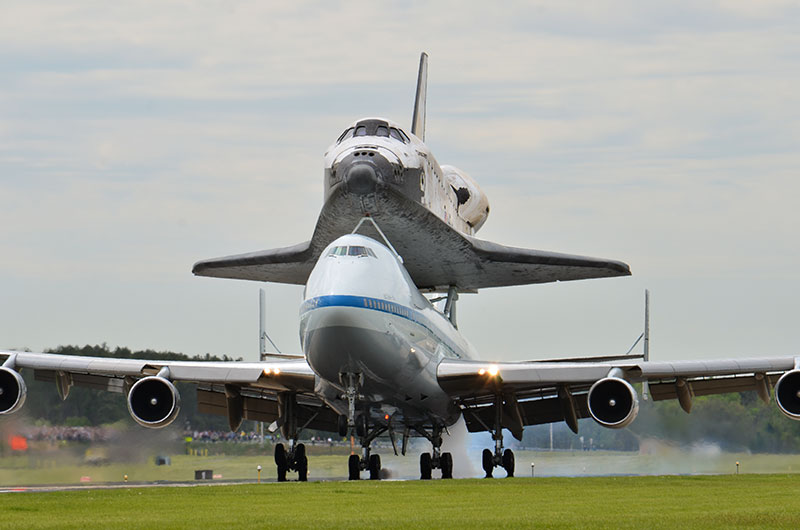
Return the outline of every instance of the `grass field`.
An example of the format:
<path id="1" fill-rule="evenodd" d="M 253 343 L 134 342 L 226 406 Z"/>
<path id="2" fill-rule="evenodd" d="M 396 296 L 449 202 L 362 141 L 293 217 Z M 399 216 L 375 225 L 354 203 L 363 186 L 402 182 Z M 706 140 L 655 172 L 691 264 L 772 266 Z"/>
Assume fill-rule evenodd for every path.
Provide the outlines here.
<path id="1" fill-rule="evenodd" d="M 479 479 L 419 481 L 275 483 L 217 486 L 136 488 L 39 493 L 19 493 L 0 495 L 0 528 L 199 528 L 238 527 L 395 528 L 402 527 L 452 528 L 589 527 L 622 528 L 672 528 L 689 527 L 712 528 L 752 527 L 800 528 L 800 475 L 728 475 L 718 476 L 628 477 Z"/>

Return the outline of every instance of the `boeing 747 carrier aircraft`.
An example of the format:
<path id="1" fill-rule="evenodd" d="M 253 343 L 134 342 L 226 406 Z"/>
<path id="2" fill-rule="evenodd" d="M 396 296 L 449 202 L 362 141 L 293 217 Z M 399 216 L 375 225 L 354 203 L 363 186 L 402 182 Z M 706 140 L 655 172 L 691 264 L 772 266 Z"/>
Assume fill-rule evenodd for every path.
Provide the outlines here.
<path id="1" fill-rule="evenodd" d="M 200 411 L 226 416 L 233 431 L 246 419 L 269 423 L 280 430 L 290 445 L 275 444 L 278 480 L 286 480 L 288 470 L 297 471 L 300 481 L 308 477 L 308 460 L 299 437 L 304 428 L 357 436 L 363 451 L 348 458 L 348 476 L 355 481 L 367 470 L 371 479 L 380 478 L 381 458 L 370 449 L 377 436 L 388 435 L 396 452 L 406 453 L 409 436 L 425 437 L 433 449 L 420 455 L 420 478 L 429 480 L 437 469 L 443 478 L 452 478 L 453 456 L 441 450 L 443 433 L 462 416 L 470 432 L 491 431 L 495 447 L 484 449 L 481 462 L 488 478 L 497 466 L 514 475 L 514 454 L 502 444 L 504 429 L 520 440 L 524 426 L 563 421 L 577 433 L 578 419 L 590 417 L 607 428 L 622 428 L 634 421 L 639 407 L 635 383 L 647 383 L 653 400 L 676 399 L 688 414 L 694 396 L 753 390 L 767 403 L 773 389 L 779 409 L 791 419 L 800 419 L 800 357 L 655 362 L 629 356 L 520 362 L 483 361 L 457 330 L 456 307 L 458 294 L 490 287 L 629 275 L 629 268 L 623 262 L 503 246 L 473 237 L 490 213 L 487 197 L 467 174 L 451 166 L 440 166 L 424 143 L 427 55 L 421 55 L 411 132 L 384 118 L 364 118 L 347 127 L 325 154 L 325 201 L 311 240 L 294 246 L 202 261 L 193 266 L 197 275 L 306 285 L 300 311 L 301 355 L 276 355 L 264 362 L 184 362 L 111 359 L 9 351 L 0 351 L 0 415 L 21 409 L 27 391 L 19 370 L 32 369 L 36 378 L 53 382 L 64 400 L 74 384 L 125 394 L 131 416 L 144 427 L 161 428 L 176 420 L 181 402 L 174 381 L 196 382 Z"/>

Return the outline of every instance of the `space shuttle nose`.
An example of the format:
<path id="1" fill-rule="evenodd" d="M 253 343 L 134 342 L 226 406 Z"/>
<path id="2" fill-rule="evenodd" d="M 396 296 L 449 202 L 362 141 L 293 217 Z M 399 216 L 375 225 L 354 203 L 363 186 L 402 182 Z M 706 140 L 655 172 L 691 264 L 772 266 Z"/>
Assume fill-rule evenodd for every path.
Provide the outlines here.
<path id="1" fill-rule="evenodd" d="M 348 170 L 345 176 L 346 183 L 348 192 L 359 195 L 367 195 L 375 192 L 378 179 L 375 169 L 368 163 L 354 163 Z"/>

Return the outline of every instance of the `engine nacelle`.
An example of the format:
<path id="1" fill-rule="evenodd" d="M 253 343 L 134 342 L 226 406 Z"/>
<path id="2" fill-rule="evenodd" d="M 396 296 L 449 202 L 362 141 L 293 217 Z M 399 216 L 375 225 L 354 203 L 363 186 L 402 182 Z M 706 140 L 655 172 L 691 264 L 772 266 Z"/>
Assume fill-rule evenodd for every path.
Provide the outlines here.
<path id="1" fill-rule="evenodd" d="M 141 379 L 132 386 L 127 397 L 128 410 L 135 421 L 144 427 L 153 428 L 160 428 L 171 424 L 177 417 L 180 407 L 180 396 L 175 386 L 167 379 L 157 376 L 150 376 Z"/>
<path id="2" fill-rule="evenodd" d="M 24 381 L 21 375 L 16 371 L 6 367 L 0 367 L 0 414 L 10 414 L 20 409 L 23 405 L 25 401 L 27 389 Z"/>
<path id="3" fill-rule="evenodd" d="M 607 377 L 594 383 L 588 392 L 588 405 L 589 411 L 594 420 L 605 427 L 612 428 L 623 428 L 630 424 L 637 416 L 639 407 L 638 397 L 634 388 L 624 379 L 613 377 Z"/>
<path id="4" fill-rule="evenodd" d="M 487 219 L 489 212 L 489 204 L 488 199 L 485 194 L 474 180 L 467 174 L 453 166 L 443 165 L 441 168 L 446 182 L 455 191 L 458 201 L 458 205 L 457 209 L 458 215 L 472 227 L 473 231 L 477 232 Z"/>
<path id="5" fill-rule="evenodd" d="M 779 379 L 775 386 L 775 397 L 779 408 L 783 414 L 794 420 L 800 420 L 800 370 L 792 370 L 783 374 Z"/>

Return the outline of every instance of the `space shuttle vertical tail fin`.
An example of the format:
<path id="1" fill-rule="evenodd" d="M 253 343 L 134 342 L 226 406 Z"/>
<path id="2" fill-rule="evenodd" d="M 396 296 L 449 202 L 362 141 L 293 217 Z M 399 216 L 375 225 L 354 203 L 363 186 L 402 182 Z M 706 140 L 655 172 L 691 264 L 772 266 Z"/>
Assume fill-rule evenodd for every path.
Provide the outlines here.
<path id="1" fill-rule="evenodd" d="M 422 51 L 420 59 L 419 69 L 417 82 L 415 102 L 412 123 L 411 132 L 419 138 L 424 141 L 425 137 L 426 105 L 428 55 Z"/>

